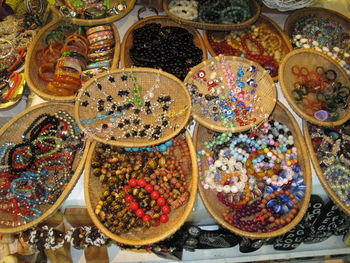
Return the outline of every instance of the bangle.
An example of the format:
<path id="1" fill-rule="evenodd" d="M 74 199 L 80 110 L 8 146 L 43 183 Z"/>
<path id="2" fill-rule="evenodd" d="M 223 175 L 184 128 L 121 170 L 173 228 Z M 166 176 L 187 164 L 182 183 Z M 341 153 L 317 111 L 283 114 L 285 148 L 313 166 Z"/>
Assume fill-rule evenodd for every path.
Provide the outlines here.
<path id="1" fill-rule="evenodd" d="M 85 60 L 86 58 L 85 56 L 80 53 L 74 51 L 71 51 L 67 52 L 63 52 L 61 55 L 61 57 L 75 57 L 73 56 L 79 57 Z"/>
<path id="2" fill-rule="evenodd" d="M 74 95 L 74 92 L 70 90 L 65 89 L 60 87 L 57 87 L 52 84 L 52 82 L 50 82 L 47 86 L 47 90 L 52 93 L 56 95 L 63 96 L 70 96 Z"/>
<path id="3" fill-rule="evenodd" d="M 102 31 L 111 30 L 112 32 L 112 27 L 109 25 L 100 25 L 102 26 L 98 26 L 90 28 L 86 31 L 86 35 L 88 35 L 88 36 L 94 33 Z"/>
<path id="4" fill-rule="evenodd" d="M 99 37 L 108 36 L 113 36 L 113 32 L 111 31 L 99 31 L 101 32 L 97 32 L 92 34 L 87 37 L 89 42 L 91 43 L 92 40 Z"/>
<path id="5" fill-rule="evenodd" d="M 7 67 L 7 72 L 10 72 L 14 70 L 18 65 L 24 56 L 25 55 L 25 51 L 23 48 L 19 50 L 19 56 L 15 62 L 8 68 Z"/>
<path id="6" fill-rule="evenodd" d="M 92 53 L 88 55 L 88 57 L 91 61 L 92 60 L 96 58 L 108 56 L 113 54 L 114 50 L 115 49 L 111 49 L 109 50 L 96 53 Z"/>
<path id="7" fill-rule="evenodd" d="M 22 76 L 16 72 L 13 72 L 10 76 L 10 88 L 7 92 L 2 98 L 2 100 L 8 100 L 12 98 L 15 92 L 19 86 L 20 82 L 21 84 Z"/>
<path id="8" fill-rule="evenodd" d="M 112 59 L 111 58 L 111 56 L 103 56 L 105 57 L 101 57 L 93 59 L 92 62 L 96 62 L 94 63 L 108 60 Z"/>
<path id="9" fill-rule="evenodd" d="M 61 68 L 57 69 L 55 72 L 55 77 L 56 75 L 59 76 L 67 76 L 80 80 L 80 75 L 79 73 L 66 71 Z"/>
<path id="10" fill-rule="evenodd" d="M 87 81 L 89 76 L 90 77 L 91 77 L 100 73 L 105 72 L 109 70 L 109 68 L 102 67 L 98 67 L 100 68 L 97 68 L 86 70 L 82 72 L 83 81 Z"/>
<path id="11" fill-rule="evenodd" d="M 46 82 L 49 82 L 53 80 L 53 78 L 45 76 L 44 74 L 50 73 L 54 74 L 55 69 L 52 63 L 44 63 L 46 64 L 42 64 L 39 68 L 38 74 L 40 79 Z"/>
<path id="12" fill-rule="evenodd" d="M 93 63 L 87 65 L 87 69 L 92 69 L 101 67 L 105 67 L 110 68 L 111 66 L 111 60 L 107 60 L 105 61 L 104 61 Z"/>
<path id="13" fill-rule="evenodd" d="M 103 5 L 101 8 L 96 7 L 92 7 L 85 9 L 84 14 L 85 17 L 89 19 L 93 19 L 100 18 L 104 17 L 107 11 L 107 7 Z"/>
<path id="14" fill-rule="evenodd" d="M 56 87 L 62 88 L 68 90 L 70 90 L 74 92 L 78 90 L 80 88 L 80 84 L 76 85 L 77 84 L 67 83 L 56 81 L 55 80 L 49 83 Z"/>
<path id="15" fill-rule="evenodd" d="M 86 47 L 90 46 L 89 45 L 89 41 L 83 36 L 79 34 L 73 34 L 67 37 L 69 38 L 66 39 L 66 43 L 68 43 L 70 40 L 74 39 L 73 40 L 79 39 L 83 41 Z"/>
<path id="16" fill-rule="evenodd" d="M 92 44 L 89 46 L 89 50 L 96 49 L 104 48 L 105 47 L 110 46 L 114 46 L 115 42 L 114 40 L 115 39 L 111 40 L 100 41 L 96 43 Z"/>
<path id="17" fill-rule="evenodd" d="M 114 39 L 113 35 L 106 35 L 98 37 L 97 37 L 90 40 L 90 44 L 93 45 L 101 41 L 106 41 L 110 40 L 108 41 L 114 40 Z"/>
<path id="18" fill-rule="evenodd" d="M 71 61 L 79 64 L 83 71 L 84 69 L 85 71 L 86 65 L 86 60 L 81 59 L 81 57 L 77 57 L 68 56 L 64 57 L 64 60 L 67 61 Z"/>
<path id="19" fill-rule="evenodd" d="M 81 84 L 81 83 L 80 79 L 77 79 L 73 77 L 64 75 L 55 75 L 54 80 L 54 81 L 59 82 L 65 83 L 73 85 L 80 86 Z"/>
<path id="20" fill-rule="evenodd" d="M 65 58 L 62 58 L 58 60 L 57 67 L 58 69 L 63 68 L 69 68 L 73 69 L 80 74 L 82 71 L 82 69 L 79 63 L 78 62 L 69 60 Z"/>
<path id="21" fill-rule="evenodd" d="M 3 55 L 1 54 L 0 58 L 1 60 L 10 56 L 11 56 L 11 53 L 12 55 L 14 51 L 14 47 L 12 42 L 6 39 L 2 38 L 0 38 L 0 44 L 7 43 L 9 46 L 9 52 Z"/>

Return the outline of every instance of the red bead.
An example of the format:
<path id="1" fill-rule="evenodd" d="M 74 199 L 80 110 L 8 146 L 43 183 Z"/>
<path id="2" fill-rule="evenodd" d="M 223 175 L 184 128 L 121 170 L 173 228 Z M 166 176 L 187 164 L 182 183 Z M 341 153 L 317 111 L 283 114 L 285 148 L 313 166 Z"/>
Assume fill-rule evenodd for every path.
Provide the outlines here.
<path id="1" fill-rule="evenodd" d="M 169 214 L 171 210 L 169 206 L 167 205 L 163 205 L 161 210 L 163 214 Z"/>
<path id="2" fill-rule="evenodd" d="M 144 215 L 144 210 L 140 208 L 136 210 L 135 214 L 138 218 L 142 218 Z"/>
<path id="3" fill-rule="evenodd" d="M 153 186 L 151 184 L 147 184 L 145 187 L 146 192 L 151 193 L 153 190 Z"/>
<path id="4" fill-rule="evenodd" d="M 137 183 L 137 179 L 133 178 L 129 180 L 129 185 L 132 187 L 136 187 L 138 182 Z"/>
<path id="5" fill-rule="evenodd" d="M 124 198 L 125 202 L 130 203 L 134 200 L 134 197 L 133 196 L 129 194 L 130 195 L 126 195 Z"/>
<path id="6" fill-rule="evenodd" d="M 157 200 L 157 204 L 158 206 L 162 206 L 166 204 L 166 199 L 162 197 L 159 197 Z"/>
<path id="7" fill-rule="evenodd" d="M 146 214 L 142 216 L 142 221 L 145 222 L 150 222 L 151 221 L 151 217 L 147 214 Z"/>
<path id="8" fill-rule="evenodd" d="M 139 179 L 138 178 L 137 185 L 140 187 L 145 187 L 147 183 L 145 179 L 143 178 Z"/>
<path id="9" fill-rule="evenodd" d="M 129 208 L 132 210 L 136 211 L 139 207 L 138 203 L 135 201 L 134 201 L 130 203 Z"/>
<path id="10" fill-rule="evenodd" d="M 157 199 L 158 199 L 160 195 L 158 191 L 154 191 L 150 193 L 152 194 L 150 195 L 152 199 L 156 200 Z"/>
<path id="11" fill-rule="evenodd" d="M 169 219 L 167 215 L 166 214 L 162 214 L 159 219 L 161 223 L 165 223 L 169 221 Z"/>

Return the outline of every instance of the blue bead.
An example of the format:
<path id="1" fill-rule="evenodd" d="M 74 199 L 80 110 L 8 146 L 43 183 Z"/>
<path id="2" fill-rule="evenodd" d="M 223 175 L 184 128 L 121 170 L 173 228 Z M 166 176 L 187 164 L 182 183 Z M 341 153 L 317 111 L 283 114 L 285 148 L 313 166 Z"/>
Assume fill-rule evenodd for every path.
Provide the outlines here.
<path id="1" fill-rule="evenodd" d="M 157 146 L 159 145 L 155 146 L 156 150 L 160 151 L 159 150 L 159 146 Z"/>
<path id="2" fill-rule="evenodd" d="M 81 120 L 81 124 L 84 125 L 86 124 L 86 121 L 85 120 Z"/>
<path id="3" fill-rule="evenodd" d="M 148 147 L 145 149 L 149 152 L 152 152 L 154 150 L 150 147 Z"/>
<path id="4" fill-rule="evenodd" d="M 110 122 L 113 123 L 115 122 L 115 119 L 114 118 L 110 118 Z"/>
<path id="5" fill-rule="evenodd" d="M 130 151 L 132 149 L 128 147 L 127 147 L 123 149 L 126 151 Z"/>
<path id="6" fill-rule="evenodd" d="M 139 148 L 132 148 L 132 151 L 136 152 L 139 151 Z"/>
<path id="7" fill-rule="evenodd" d="M 122 113 L 118 111 L 116 114 L 117 117 L 121 117 L 122 115 Z"/>
<path id="8" fill-rule="evenodd" d="M 87 121 L 88 124 L 92 124 L 93 123 L 93 119 L 92 121 L 91 119 Z"/>
<path id="9" fill-rule="evenodd" d="M 168 146 L 168 147 L 173 145 L 173 141 L 171 140 L 168 141 L 164 143 L 166 144 L 164 145 Z"/>
<path id="10" fill-rule="evenodd" d="M 215 116 L 214 121 L 218 121 L 218 118 L 216 117 Z"/>
<path id="11" fill-rule="evenodd" d="M 159 150 L 162 152 L 165 152 L 167 150 L 167 146 L 164 144 L 163 144 L 159 146 Z"/>
<path id="12" fill-rule="evenodd" d="M 97 116 L 98 119 L 102 117 L 102 114 L 100 113 L 98 113 Z"/>

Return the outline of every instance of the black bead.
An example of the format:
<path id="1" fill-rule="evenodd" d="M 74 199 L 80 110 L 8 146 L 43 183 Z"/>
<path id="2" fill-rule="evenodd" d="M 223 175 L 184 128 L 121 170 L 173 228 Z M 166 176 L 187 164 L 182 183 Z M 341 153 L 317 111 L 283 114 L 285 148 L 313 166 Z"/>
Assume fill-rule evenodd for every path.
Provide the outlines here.
<path id="1" fill-rule="evenodd" d="M 168 105 L 165 105 L 162 107 L 163 111 L 168 111 L 169 107 Z"/>
<path id="2" fill-rule="evenodd" d="M 130 133 L 126 133 L 125 136 L 127 138 L 129 138 L 131 136 Z"/>
<path id="3" fill-rule="evenodd" d="M 90 96 L 89 92 L 85 91 L 84 94 L 85 96 L 90 97 Z"/>
<path id="4" fill-rule="evenodd" d="M 149 129 L 151 126 L 149 124 L 145 124 L 147 125 L 144 125 L 144 129 Z"/>
<path id="5" fill-rule="evenodd" d="M 100 112 L 104 111 L 104 107 L 103 106 L 99 106 L 98 109 L 99 113 Z"/>
<path id="6" fill-rule="evenodd" d="M 122 75 L 121 78 L 122 81 L 126 81 L 128 78 L 128 76 L 126 75 Z"/>
<path id="7" fill-rule="evenodd" d="M 103 105 L 104 104 L 104 100 L 100 99 L 99 98 L 98 103 L 99 105 Z"/>
<path id="8" fill-rule="evenodd" d="M 112 76 L 108 76 L 108 80 L 112 83 L 115 82 L 115 78 Z"/>
<path id="9" fill-rule="evenodd" d="M 132 131 L 131 134 L 133 137 L 137 136 L 137 131 Z"/>
<path id="10" fill-rule="evenodd" d="M 118 106 L 117 109 L 118 112 L 122 112 L 123 111 L 123 107 L 122 106 Z"/>
<path id="11" fill-rule="evenodd" d="M 113 97 L 110 95 L 109 96 L 108 95 L 106 99 L 108 102 L 112 102 L 113 101 Z"/>
<path id="12" fill-rule="evenodd" d="M 99 83 L 96 84 L 98 89 L 101 90 L 102 90 L 102 85 Z"/>
<path id="13" fill-rule="evenodd" d="M 130 120 L 129 119 L 125 119 L 124 122 L 125 125 L 129 125 L 130 124 Z"/>
<path id="14" fill-rule="evenodd" d="M 150 101 L 146 101 L 145 104 L 146 107 L 151 107 L 151 102 Z"/>
<path id="15" fill-rule="evenodd" d="M 112 135 L 110 139 L 112 140 L 116 140 L 117 139 L 113 136 Z"/>
<path id="16" fill-rule="evenodd" d="M 135 125 L 139 125 L 140 124 L 140 120 L 136 119 L 134 120 L 133 121 L 134 126 Z"/>
<path id="17" fill-rule="evenodd" d="M 88 101 L 83 101 L 81 104 L 82 106 L 87 107 L 89 105 Z"/>
<path id="18" fill-rule="evenodd" d="M 109 128 L 108 127 L 108 125 L 106 124 L 102 124 L 102 128 L 105 129 Z"/>
<path id="19" fill-rule="evenodd" d="M 147 108 L 146 112 L 148 115 L 152 114 L 152 110 L 148 109 Z"/>
<path id="20" fill-rule="evenodd" d="M 123 128 L 124 126 L 124 124 L 122 123 L 118 123 L 118 128 Z"/>
<path id="21" fill-rule="evenodd" d="M 164 126 L 168 125 L 169 122 L 166 120 L 162 122 L 163 127 Z"/>
<path id="22" fill-rule="evenodd" d="M 140 113 L 140 109 L 134 109 L 134 114 L 139 114 Z"/>

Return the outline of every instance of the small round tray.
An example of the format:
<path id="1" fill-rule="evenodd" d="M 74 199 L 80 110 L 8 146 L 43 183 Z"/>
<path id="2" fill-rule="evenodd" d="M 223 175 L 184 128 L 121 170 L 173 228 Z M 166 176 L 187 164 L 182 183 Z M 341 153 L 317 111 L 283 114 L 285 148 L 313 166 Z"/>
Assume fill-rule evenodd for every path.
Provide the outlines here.
<path id="1" fill-rule="evenodd" d="M 98 75 L 97 79 L 91 79 L 84 84 L 77 97 L 75 105 L 75 117 L 78 122 L 79 127 L 95 140 L 101 142 L 117 146 L 130 147 L 140 147 L 158 144 L 172 138 L 182 130 L 189 120 L 191 109 L 191 99 L 185 87 L 182 82 L 171 74 L 157 70 L 148 68 L 132 68 L 130 69 L 116 70 Z M 155 131 L 157 126 L 162 126 L 163 132 L 157 133 L 160 136 L 139 136 L 140 127 L 148 132 Z M 136 106 L 133 94 L 135 84 L 141 87 L 140 96 L 142 107 Z M 113 112 L 108 111 L 98 112 L 98 99 L 102 99 L 105 106 Z M 169 107 L 165 107 L 167 103 L 162 101 L 159 97 L 170 96 L 171 103 Z M 154 96 L 151 100 L 143 98 L 149 89 Z M 96 118 L 100 112 L 105 118 L 94 121 L 88 121 L 92 118 Z M 137 129 L 138 134 L 133 136 L 131 127 Z M 165 113 L 167 122 L 159 119 Z M 149 101 L 152 108 L 149 112 L 147 101 Z M 127 104 L 132 104 L 129 109 L 123 107 Z M 111 121 L 115 127 L 107 127 L 103 125 L 112 125 Z M 86 100 L 90 105 L 83 106 Z M 135 118 L 139 120 L 139 124 L 134 122 Z M 117 112 L 125 112 L 126 109 L 126 114 L 120 114 Z M 137 81 L 132 80 L 133 75 Z M 89 128 L 85 128 L 88 124 Z M 97 87 L 100 86 L 101 90 Z"/>
<path id="2" fill-rule="evenodd" d="M 224 85 L 224 91 L 228 92 L 227 84 L 224 75 L 220 66 L 223 60 L 229 63 L 234 74 L 236 74 L 241 65 L 244 75 L 241 80 L 245 83 L 253 75 L 248 71 L 251 66 L 255 66 L 257 70 L 256 74 L 254 77 L 255 83 L 258 85 L 255 91 L 255 95 L 260 98 L 260 102 L 256 102 L 259 107 L 263 109 L 264 117 L 258 116 L 258 114 L 253 113 L 251 118 L 256 118 L 256 121 L 251 121 L 248 125 L 240 126 L 236 121 L 234 127 L 224 127 L 222 120 L 214 121 L 213 117 L 207 116 L 203 116 L 200 112 L 200 106 L 193 102 L 192 114 L 194 119 L 209 129 L 220 132 L 240 132 L 248 130 L 257 125 L 270 115 L 274 108 L 277 100 L 277 93 L 272 79 L 268 73 L 261 66 L 256 63 L 240 57 L 226 56 L 218 56 L 209 59 L 199 64 L 190 70 L 184 81 L 186 84 L 194 84 L 198 87 L 198 91 L 206 95 L 215 95 L 215 93 L 211 93 L 208 88 L 208 84 L 211 73 L 216 73 L 216 80 L 219 76 L 224 78 L 218 85 Z M 198 76 L 198 72 L 204 72 L 205 74 L 206 81 L 201 81 Z M 212 68 L 212 62 L 216 65 L 217 69 Z M 219 96 L 226 96 L 228 95 L 223 93 Z M 245 84 L 246 87 L 250 85 Z M 248 88 L 242 88 L 243 90 Z"/>
<path id="3" fill-rule="evenodd" d="M 261 10 L 261 6 L 255 0 L 249 1 L 252 12 L 252 17 L 249 19 L 241 23 L 233 24 L 215 24 L 199 22 L 188 20 L 178 17 L 171 13 L 168 7 L 171 0 L 164 0 L 163 3 L 163 8 L 164 10 L 170 18 L 178 22 L 179 23 L 191 26 L 196 28 L 210 30 L 224 31 L 231 30 L 236 30 L 244 28 L 254 23 L 258 18 L 260 14 Z"/>
<path id="4" fill-rule="evenodd" d="M 228 208 L 219 202 L 214 191 L 209 190 L 205 190 L 200 182 L 198 187 L 200 196 L 205 206 L 208 211 L 220 225 L 221 225 L 232 232 L 241 236 L 251 238 L 270 238 L 282 235 L 290 230 L 300 222 L 307 210 L 311 194 L 312 180 L 309 160 L 307 156 L 307 152 L 303 136 L 298 125 L 292 115 L 284 105 L 278 102 L 269 119 L 277 121 L 288 126 L 294 137 L 294 141 L 298 151 L 299 163 L 304 175 L 304 183 L 306 187 L 304 198 L 299 208 L 299 212 L 296 216 L 290 223 L 279 229 L 271 232 L 261 233 L 244 231 L 230 224 L 223 218 L 222 213 Z M 198 151 L 205 148 L 204 142 L 208 140 L 209 136 L 208 130 L 204 127 L 197 124 L 194 131 L 194 138 L 193 138 L 196 151 Z M 207 163 L 203 158 L 201 162 L 204 169 L 207 169 Z"/>
<path id="5" fill-rule="evenodd" d="M 4 125 L 0 130 L 0 142 L 1 146 L 5 142 L 10 141 L 16 143 L 23 142 L 21 137 L 23 133 L 32 122 L 40 115 L 44 113 L 49 114 L 53 114 L 60 110 L 66 111 L 73 116 L 74 105 L 65 103 L 54 103 L 50 102 L 41 104 L 31 107 L 20 113 L 15 117 Z M 89 143 L 86 142 L 84 148 L 77 152 L 72 166 L 74 173 L 70 181 L 65 189 L 53 205 L 40 205 L 42 215 L 38 218 L 25 224 L 22 224 L 18 226 L 10 227 L 4 225 L 0 225 L 0 233 L 14 233 L 22 231 L 38 224 L 54 214 L 73 189 L 81 174 L 88 151 Z M 7 215 L 0 211 L 0 219 L 7 219 Z"/>
<path id="6" fill-rule="evenodd" d="M 281 59 L 288 53 L 293 49 L 289 40 L 277 24 L 272 20 L 266 16 L 262 15 L 260 15 L 257 21 L 253 24 L 251 25 L 262 24 L 266 24 L 270 30 L 276 34 L 280 39 L 282 47 L 283 54 L 281 54 Z M 221 55 L 218 53 L 216 53 L 209 41 L 209 36 L 213 35 L 220 36 L 220 39 L 222 39 L 231 32 L 229 31 L 212 31 L 206 30 L 203 32 L 203 36 L 204 42 L 211 56 L 216 56 Z M 278 76 L 272 78 L 274 81 L 278 81 Z M 230 54 L 220 54 L 222 55 L 227 55 L 229 56 Z"/>
<path id="7" fill-rule="evenodd" d="M 48 101 L 69 102 L 73 102 L 76 96 L 59 96 L 51 94 L 45 91 L 47 83 L 41 80 L 38 75 L 38 71 L 40 66 L 36 60 L 36 54 L 38 50 L 42 48 L 44 40 L 49 33 L 55 29 L 60 25 L 66 23 L 68 23 L 61 19 L 59 20 L 55 20 L 51 22 L 41 29 L 41 31 L 37 34 L 28 50 L 26 58 L 25 67 L 25 77 L 29 87 L 33 92 L 43 99 Z M 112 68 L 116 68 L 118 64 L 119 60 L 120 44 L 120 40 L 118 31 L 115 25 L 111 25 L 114 33 L 115 45 L 113 59 L 112 64 Z"/>
<path id="8" fill-rule="evenodd" d="M 63 18 L 66 20 L 70 21 L 70 22 L 78 25 L 89 26 L 99 25 L 112 23 L 122 18 L 128 14 L 134 7 L 136 0 L 125 0 L 123 1 L 127 6 L 125 10 L 122 13 L 111 16 L 104 18 L 98 19 L 94 19 L 88 20 L 90 19 L 72 18 Z M 61 5 L 54 6 L 50 5 L 51 9 L 53 13 L 57 16 L 63 17 L 58 9 Z M 109 0 L 109 6 L 111 7 L 120 2 L 122 1 L 118 0 Z"/>
<path id="9" fill-rule="evenodd" d="M 347 121 L 350 117 L 350 111 L 347 106 L 344 116 L 336 121 L 321 121 L 314 118 L 305 113 L 304 109 L 297 104 L 294 99 L 292 94 L 293 88 L 293 84 L 296 80 L 296 76 L 292 74 L 292 67 L 296 65 L 300 67 L 306 67 L 307 69 L 314 68 L 320 66 L 327 70 L 330 69 L 335 71 L 337 75 L 337 81 L 339 81 L 348 87 L 350 87 L 350 80 L 346 73 L 336 61 L 332 59 L 328 56 L 320 52 L 315 51 L 308 49 L 299 49 L 291 52 L 284 58 L 281 64 L 278 78 L 280 83 L 283 94 L 289 104 L 296 113 L 303 119 L 314 124 L 322 126 L 337 126 L 342 124 Z M 348 103 L 350 100 L 348 98 Z"/>
<path id="10" fill-rule="evenodd" d="M 151 227 L 142 231 L 136 230 L 125 234 L 117 235 L 108 230 L 101 222 L 95 213 L 95 208 L 100 199 L 102 192 L 101 183 L 98 177 L 94 176 L 92 173 L 91 162 L 97 142 L 92 143 L 87 159 L 85 168 L 84 185 L 84 193 L 88 212 L 93 222 L 103 233 L 114 241 L 129 245 L 138 246 L 152 244 L 160 241 L 175 233 L 185 222 L 191 211 L 196 198 L 198 179 L 196 159 L 196 155 L 191 138 L 188 132 L 186 132 L 185 137 L 189 147 L 191 162 L 182 164 L 182 167 L 187 176 L 187 180 L 188 190 L 190 194 L 188 201 L 185 205 L 180 207 L 169 214 L 169 221 L 156 227 Z"/>

